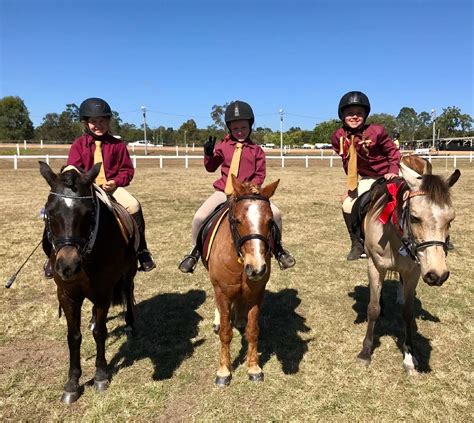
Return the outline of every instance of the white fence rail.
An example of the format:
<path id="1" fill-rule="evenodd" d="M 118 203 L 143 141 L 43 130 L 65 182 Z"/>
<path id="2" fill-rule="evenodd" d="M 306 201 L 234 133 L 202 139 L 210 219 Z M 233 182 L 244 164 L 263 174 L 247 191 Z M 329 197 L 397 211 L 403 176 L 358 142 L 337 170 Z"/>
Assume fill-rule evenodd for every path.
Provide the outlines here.
<path id="1" fill-rule="evenodd" d="M 305 155 L 285 156 L 271 156 L 267 155 L 266 159 L 272 161 L 279 161 L 283 169 L 288 161 L 300 161 L 304 163 L 304 167 L 308 169 L 310 161 L 317 161 L 328 160 L 330 168 L 334 166 L 334 161 L 339 162 L 340 158 L 336 155 L 328 156 Z M 164 167 L 164 161 L 182 161 L 185 168 L 188 168 L 190 160 L 203 160 L 203 156 L 195 155 L 183 155 L 179 156 L 165 155 L 152 156 L 146 155 L 131 155 L 134 168 L 138 168 L 138 160 L 158 160 L 160 169 Z M 20 160 L 42 160 L 49 164 L 51 159 L 67 159 L 67 155 L 0 155 L 0 160 L 12 160 L 14 170 L 18 170 L 18 164 Z M 456 168 L 458 160 L 466 160 L 472 163 L 473 159 L 473 151 L 469 154 L 463 155 L 425 155 L 420 157 L 427 158 L 430 162 L 442 160 L 445 160 L 446 168 L 448 167 L 448 161 L 452 163 L 453 168 Z"/>

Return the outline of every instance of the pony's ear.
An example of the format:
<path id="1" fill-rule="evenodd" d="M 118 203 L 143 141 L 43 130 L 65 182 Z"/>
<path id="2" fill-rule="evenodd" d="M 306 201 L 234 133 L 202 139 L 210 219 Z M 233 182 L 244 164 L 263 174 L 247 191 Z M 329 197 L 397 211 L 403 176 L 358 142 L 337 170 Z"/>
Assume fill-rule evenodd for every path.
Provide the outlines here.
<path id="1" fill-rule="evenodd" d="M 261 195 L 265 196 L 263 197 L 271 198 L 273 195 L 280 181 L 280 179 L 278 179 L 278 180 L 274 182 L 267 185 L 261 189 Z"/>
<path id="2" fill-rule="evenodd" d="M 96 178 L 100 171 L 102 164 L 100 161 L 99 163 L 97 163 L 84 175 L 82 179 L 87 185 L 91 185 L 92 183 Z"/>
<path id="3" fill-rule="evenodd" d="M 232 183 L 234 191 L 234 195 L 238 197 L 239 196 L 243 195 L 244 190 L 243 185 L 234 174 L 231 174 L 230 176 L 232 180 Z"/>
<path id="4" fill-rule="evenodd" d="M 409 186 L 410 190 L 418 190 L 421 184 L 422 176 L 418 173 L 406 165 L 402 162 L 401 164 L 400 162 L 400 169 L 402 176 L 405 180 Z"/>
<path id="5" fill-rule="evenodd" d="M 42 161 L 39 161 L 40 173 L 47 182 L 51 188 L 52 187 L 53 187 L 57 179 L 57 174 L 54 173 L 48 164 Z"/>
<path id="6" fill-rule="evenodd" d="M 457 182 L 461 175 L 461 173 L 459 169 L 455 169 L 455 171 L 446 179 L 446 183 L 447 183 L 449 187 L 451 187 Z"/>

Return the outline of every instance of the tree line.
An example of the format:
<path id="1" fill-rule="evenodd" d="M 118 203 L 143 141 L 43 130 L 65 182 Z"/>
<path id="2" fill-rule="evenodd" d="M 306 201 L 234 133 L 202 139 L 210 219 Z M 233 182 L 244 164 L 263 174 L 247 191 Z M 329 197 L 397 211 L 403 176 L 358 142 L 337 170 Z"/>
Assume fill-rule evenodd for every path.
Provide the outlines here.
<path id="1" fill-rule="evenodd" d="M 65 104 L 65 111 L 47 113 L 39 126 L 35 127 L 30 119 L 28 109 L 20 97 L 8 96 L 0 99 L 0 141 L 21 141 L 26 140 L 39 142 L 40 140 L 51 143 L 69 143 L 82 134 L 83 126 L 79 120 L 79 108 L 75 103 Z M 425 111 L 418 113 L 411 107 L 403 107 L 397 116 L 383 113 L 369 115 L 368 122 L 382 124 L 391 136 L 399 132 L 401 141 L 428 139 L 432 138 L 433 118 L 435 124 L 436 136 L 441 138 L 474 136 L 473 119 L 469 114 L 463 114 L 457 106 L 448 106 L 437 116 Z M 147 139 L 150 143 L 171 146 L 189 144 L 202 145 L 210 135 L 222 138 L 225 134 L 224 112 L 227 105 L 213 105 L 209 115 L 214 123 L 204 128 L 199 128 L 193 119 L 185 120 L 178 129 L 163 126 L 153 127 L 146 126 Z M 304 130 L 298 127 L 291 127 L 283 133 L 284 144 L 298 146 L 305 144 L 329 143 L 332 133 L 342 124 L 337 118 L 315 124 L 313 130 Z M 144 139 L 144 127 L 122 121 L 118 112 L 114 111 L 111 128 L 112 133 L 129 142 Z M 252 139 L 259 144 L 280 144 L 280 132 L 257 125 L 252 134 Z"/>

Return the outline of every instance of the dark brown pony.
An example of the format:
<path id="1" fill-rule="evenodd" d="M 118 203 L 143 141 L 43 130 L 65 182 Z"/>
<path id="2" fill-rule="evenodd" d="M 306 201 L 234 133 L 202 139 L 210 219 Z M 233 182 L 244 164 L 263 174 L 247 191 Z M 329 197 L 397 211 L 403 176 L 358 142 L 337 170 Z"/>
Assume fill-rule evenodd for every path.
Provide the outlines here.
<path id="1" fill-rule="evenodd" d="M 402 290 L 403 316 L 405 324 L 405 337 L 402 347 L 404 368 L 408 374 L 416 374 L 417 361 L 414 352 L 412 338 L 414 323 L 414 305 L 415 291 L 420 275 L 429 286 L 441 286 L 449 277 L 446 259 L 450 225 L 455 216 L 449 189 L 456 183 L 460 176 L 458 169 L 445 180 L 439 176 L 431 174 L 431 167 L 421 158 L 414 156 L 402 159 L 401 170 L 404 180 L 396 196 L 395 220 L 383 224 L 379 218 L 386 205 L 393 199 L 384 185 L 379 185 L 373 193 L 372 202 L 365 220 L 365 248 L 368 258 L 368 272 L 370 295 L 368 310 L 368 326 L 362 349 L 358 356 L 359 360 L 366 365 L 370 364 L 373 346 L 374 328 L 381 311 L 380 298 L 383 282 L 387 271 L 395 271 L 399 273 Z"/>
<path id="2" fill-rule="evenodd" d="M 248 342 L 247 365 L 249 379 L 253 381 L 263 381 L 263 373 L 258 361 L 257 344 L 259 329 L 258 320 L 264 296 L 265 287 L 271 273 L 270 251 L 270 240 L 273 217 L 269 199 L 275 193 L 279 180 L 260 189 L 252 185 L 240 183 L 232 174 L 234 193 L 229 199 L 229 212 L 221 224 L 215 236 L 208 262 L 209 276 L 214 289 L 219 319 L 218 325 L 221 344 L 220 353 L 220 364 L 216 378 L 216 385 L 221 386 L 229 385 L 231 378 L 230 344 L 233 336 L 232 321 L 237 328 L 246 320 L 245 335 Z"/>
<path id="3" fill-rule="evenodd" d="M 105 355 L 105 343 L 107 335 L 106 320 L 110 304 L 126 304 L 126 330 L 133 330 L 134 321 L 133 308 L 133 280 L 137 270 L 136 260 L 133 245 L 127 245 L 114 215 L 104 203 L 98 199 L 93 188 L 93 183 L 100 169 L 100 164 L 94 166 L 89 172 L 82 174 L 75 170 L 68 170 L 58 174 L 54 173 L 46 163 L 40 161 L 40 172 L 50 186 L 50 191 L 45 208 L 46 214 L 46 227 L 49 239 L 53 247 L 52 260 L 59 304 L 67 319 L 68 332 L 67 336 L 70 356 L 70 363 L 68 377 L 61 400 L 66 403 L 72 403 L 79 398 L 83 390 L 79 382 L 82 371 L 80 363 L 81 327 L 81 308 L 85 297 L 93 303 L 92 331 L 96 344 L 96 372 L 93 380 L 96 390 L 103 390 L 108 387 L 109 377 Z"/>

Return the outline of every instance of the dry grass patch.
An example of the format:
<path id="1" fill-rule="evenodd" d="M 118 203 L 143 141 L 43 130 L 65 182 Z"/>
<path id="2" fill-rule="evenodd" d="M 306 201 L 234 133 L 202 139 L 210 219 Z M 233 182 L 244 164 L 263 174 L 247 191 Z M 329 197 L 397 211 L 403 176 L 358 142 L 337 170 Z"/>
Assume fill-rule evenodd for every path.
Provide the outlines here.
<path id="1" fill-rule="evenodd" d="M 178 166 L 159 169 L 157 163 L 139 168 L 130 190 L 143 204 L 150 248 L 157 260 L 159 270 L 136 277 L 136 291 L 139 337 L 128 341 L 123 332 L 123 316 L 120 308 L 112 308 L 108 325 L 107 357 L 113 370 L 113 379 L 108 392 L 98 394 L 88 387 L 76 405 L 64 406 L 58 402 L 68 367 L 65 319 L 57 319 L 57 304 L 54 283 L 42 279 L 43 254 L 38 252 L 25 267 L 12 289 L 3 291 L 0 300 L 1 331 L 0 336 L 0 413 L 2 420 L 45 420 L 230 421 L 316 421 L 395 421 L 472 420 L 472 279 L 474 226 L 471 215 L 474 192 L 474 169 L 463 161 L 461 179 L 453 189 L 457 217 L 451 234 L 456 248 L 447 258 L 452 275 L 442 288 L 431 288 L 420 282 L 416 307 L 418 331 L 414 344 L 421 353 L 425 371 L 415 378 L 407 378 L 402 367 L 402 357 L 396 343 L 401 333 L 401 319 L 395 302 L 395 282 L 386 281 L 384 293 L 389 312 L 381 319 L 377 329 L 379 340 L 370 369 L 360 367 L 355 360 L 366 330 L 365 311 L 368 298 L 366 262 L 347 263 L 345 259 L 349 245 L 340 210 L 339 198 L 344 186 L 343 170 L 319 165 L 305 169 L 301 165 L 284 168 L 269 165 L 267 181 L 282 180 L 273 200 L 283 212 L 285 245 L 296 255 L 297 267 L 283 273 L 274 265 L 262 314 L 259 348 L 266 382 L 254 384 L 248 381 L 243 360 L 246 345 L 236 330 L 231 350 L 236 369 L 229 389 L 217 389 L 213 383 L 218 362 L 218 338 L 212 333 L 213 293 L 205 271 L 201 265 L 193 275 L 180 274 L 177 263 L 190 247 L 190 225 L 194 211 L 211 192 L 211 185 L 216 177 L 197 165 L 186 170 Z M 37 216 L 49 190 L 33 163 L 15 172 L 1 165 L 2 212 L 0 250 L 2 280 L 6 280 L 38 242 L 42 233 L 42 220 Z M 89 380 L 94 374 L 95 345 L 86 324 L 91 312 L 88 303 L 83 309 L 82 382 Z M 447 174 L 443 165 L 438 172 Z"/>

